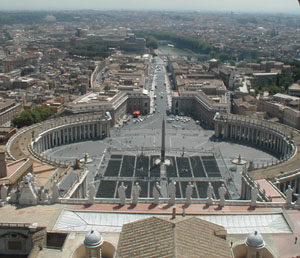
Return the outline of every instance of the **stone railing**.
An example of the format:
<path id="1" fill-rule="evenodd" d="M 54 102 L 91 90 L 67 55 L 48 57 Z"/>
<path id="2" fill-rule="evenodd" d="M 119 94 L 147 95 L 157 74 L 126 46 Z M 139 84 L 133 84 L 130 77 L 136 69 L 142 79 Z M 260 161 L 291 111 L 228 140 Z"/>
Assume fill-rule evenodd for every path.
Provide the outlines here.
<path id="1" fill-rule="evenodd" d="M 257 188 L 258 192 L 258 199 L 267 202 L 272 202 L 272 198 L 268 196 L 267 195 L 265 190 L 263 189 L 261 189 L 260 185 L 255 182 L 247 173 L 243 172 L 242 175 L 242 186 L 241 199 L 246 200 L 250 198 L 251 198 L 251 189 L 253 188 Z"/>
<path id="2" fill-rule="evenodd" d="M 11 227 L 20 228 L 26 228 L 32 226 L 32 223 L 15 223 L 5 222 L 1 222 L 0 225 L 0 227 L 8 227 L 13 228 Z"/>
<path id="3" fill-rule="evenodd" d="M 11 146 L 14 141 L 16 141 L 16 139 L 26 132 L 31 130 L 36 127 L 42 125 L 42 123 L 37 123 L 39 124 L 35 124 L 28 127 L 25 127 L 20 130 L 14 135 L 10 138 L 6 145 L 6 152 L 10 158 L 14 159 L 15 160 L 16 160 L 12 154 L 11 153 Z"/>
<path id="4" fill-rule="evenodd" d="M 72 162 L 63 161 L 65 162 L 60 161 L 39 153 L 35 151 L 33 147 L 32 146 L 33 143 L 29 144 L 28 145 L 28 149 L 32 156 L 41 161 L 53 166 L 57 167 L 61 167 L 66 168 L 72 165 Z"/>
<path id="5" fill-rule="evenodd" d="M 83 205 L 89 203 L 87 198 L 83 199 L 69 198 L 58 198 L 57 202 L 62 204 L 79 205 Z M 261 208 L 281 208 L 285 207 L 286 203 L 284 202 L 265 202 L 257 201 L 254 208 L 256 207 Z M 252 206 L 251 200 L 225 200 L 225 206 L 238 206 L 243 207 Z M 119 205 L 120 201 L 118 198 L 95 198 L 92 204 L 112 204 Z M 137 203 L 150 204 L 154 203 L 154 198 L 139 198 Z M 200 204 L 207 205 L 207 198 L 203 199 L 192 199 L 190 204 Z M 175 204 L 186 204 L 186 198 L 175 198 Z M 163 198 L 159 199 L 159 204 L 168 204 L 170 198 Z M 214 198 L 211 205 L 219 206 L 220 200 Z M 126 204 L 132 204 L 132 199 L 126 199 Z M 290 208 L 298 209 L 298 205 L 294 204 Z"/>

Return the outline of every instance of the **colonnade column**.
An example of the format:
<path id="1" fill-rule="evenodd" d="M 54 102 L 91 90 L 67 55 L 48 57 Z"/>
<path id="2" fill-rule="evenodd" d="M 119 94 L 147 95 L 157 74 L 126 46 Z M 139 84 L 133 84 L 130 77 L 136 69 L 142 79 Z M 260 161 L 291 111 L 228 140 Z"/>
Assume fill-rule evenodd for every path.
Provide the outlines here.
<path id="1" fill-rule="evenodd" d="M 50 135 L 51 140 L 50 143 L 52 149 L 54 146 L 54 135 L 53 131 Z"/>
<path id="2" fill-rule="evenodd" d="M 75 133 L 74 131 L 75 141 L 79 140 L 78 139 L 78 135 L 77 133 L 78 129 L 78 126 L 75 126 Z"/>
<path id="3" fill-rule="evenodd" d="M 251 142 L 254 143 L 255 139 L 255 128 L 252 127 L 251 130 L 252 131 Z"/>
<path id="4" fill-rule="evenodd" d="M 228 135 L 229 125 L 226 123 L 224 127 L 224 135 L 223 136 L 224 138 L 228 138 Z"/>
<path id="5" fill-rule="evenodd" d="M 79 128 L 79 133 L 78 131 L 79 135 L 79 140 L 82 140 L 82 125 L 80 125 Z"/>
<path id="6" fill-rule="evenodd" d="M 93 135 L 92 133 L 93 138 L 96 138 L 96 128 L 95 124 L 92 124 L 92 129 Z"/>
<path id="7" fill-rule="evenodd" d="M 300 192 L 300 178 L 298 178 L 297 181 L 297 189 L 294 189 L 297 191 L 295 192 L 299 194 Z"/>
<path id="8" fill-rule="evenodd" d="M 215 136 L 218 138 L 220 134 L 219 130 L 220 130 L 219 126 L 220 128 L 220 123 L 216 121 L 215 128 Z"/>
<path id="9" fill-rule="evenodd" d="M 102 130 L 103 132 L 102 124 L 101 122 L 99 126 L 100 132 L 100 136 L 101 140 L 103 137 Z"/>
<path id="10" fill-rule="evenodd" d="M 55 138 L 56 146 L 59 146 L 60 145 L 59 142 L 58 138 L 59 134 L 59 130 L 57 131 L 55 131 Z"/>
<path id="11" fill-rule="evenodd" d="M 90 132 L 91 134 L 90 129 L 90 124 L 87 124 L 86 128 L 87 126 L 87 139 L 90 139 Z"/>

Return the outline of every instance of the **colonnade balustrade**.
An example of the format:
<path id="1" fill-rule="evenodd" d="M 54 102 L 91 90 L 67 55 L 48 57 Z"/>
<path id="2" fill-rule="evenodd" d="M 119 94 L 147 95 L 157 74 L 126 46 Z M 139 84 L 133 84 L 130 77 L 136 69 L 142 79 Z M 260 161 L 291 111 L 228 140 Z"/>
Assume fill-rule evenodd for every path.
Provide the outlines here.
<path id="1" fill-rule="evenodd" d="M 268 196 L 267 195 L 265 190 L 260 188 L 260 185 L 253 180 L 252 179 L 245 171 L 243 171 L 242 176 L 241 197 L 240 195 L 240 199 L 243 200 L 250 200 L 251 198 L 251 192 L 252 188 L 257 188 L 258 192 L 258 200 L 261 201 L 268 202 L 272 202 L 272 198 Z"/>
<path id="2" fill-rule="evenodd" d="M 300 169 L 297 169 L 297 170 L 289 172 L 279 176 L 274 179 L 274 183 L 277 187 L 282 193 L 285 193 L 288 188 L 289 184 L 291 186 L 294 192 L 299 194 L 300 192 Z"/>

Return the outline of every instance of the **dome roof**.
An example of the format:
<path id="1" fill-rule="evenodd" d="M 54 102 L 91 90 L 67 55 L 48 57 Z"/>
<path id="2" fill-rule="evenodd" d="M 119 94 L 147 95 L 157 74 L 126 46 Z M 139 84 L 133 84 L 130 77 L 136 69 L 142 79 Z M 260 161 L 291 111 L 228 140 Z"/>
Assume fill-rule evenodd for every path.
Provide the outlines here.
<path id="1" fill-rule="evenodd" d="M 256 231 L 253 233 L 249 234 L 246 240 L 246 245 L 253 248 L 258 249 L 263 248 L 265 245 L 265 243 L 262 236 Z"/>
<path id="2" fill-rule="evenodd" d="M 85 237 L 84 244 L 87 247 L 96 247 L 100 246 L 103 242 L 103 238 L 99 232 L 97 231 L 91 230 L 91 231 L 87 233 Z"/>

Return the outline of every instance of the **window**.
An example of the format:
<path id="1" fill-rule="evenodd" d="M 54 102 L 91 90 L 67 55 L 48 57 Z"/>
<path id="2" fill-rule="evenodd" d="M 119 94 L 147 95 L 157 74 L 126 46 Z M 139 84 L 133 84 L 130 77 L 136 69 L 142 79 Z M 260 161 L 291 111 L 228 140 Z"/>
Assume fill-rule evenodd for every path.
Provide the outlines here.
<path id="1" fill-rule="evenodd" d="M 89 258 L 97 258 L 98 256 L 99 250 L 97 249 L 90 249 L 89 252 Z"/>
<path id="2" fill-rule="evenodd" d="M 15 240 L 15 241 L 13 240 L 9 240 L 8 243 L 8 250 L 22 250 L 22 242 L 20 241 Z"/>

